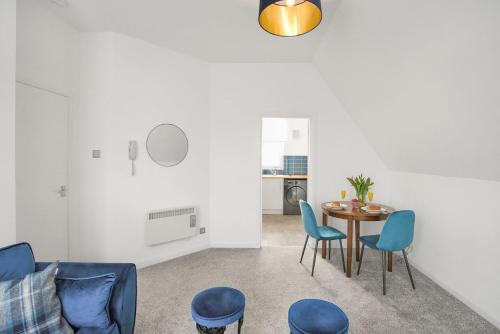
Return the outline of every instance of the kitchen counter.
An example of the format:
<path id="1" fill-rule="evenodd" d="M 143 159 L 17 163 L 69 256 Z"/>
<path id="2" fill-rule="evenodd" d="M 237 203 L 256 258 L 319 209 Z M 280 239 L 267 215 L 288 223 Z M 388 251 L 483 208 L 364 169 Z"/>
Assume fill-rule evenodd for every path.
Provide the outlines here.
<path id="1" fill-rule="evenodd" d="M 296 179 L 307 180 L 308 176 L 306 175 L 274 175 L 270 174 L 268 175 L 262 175 L 262 178 L 265 179 Z"/>

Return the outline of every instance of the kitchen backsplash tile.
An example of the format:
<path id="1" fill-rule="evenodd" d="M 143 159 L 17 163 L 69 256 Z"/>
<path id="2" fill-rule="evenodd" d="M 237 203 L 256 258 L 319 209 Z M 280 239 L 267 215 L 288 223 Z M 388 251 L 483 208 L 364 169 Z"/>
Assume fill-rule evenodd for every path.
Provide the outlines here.
<path id="1" fill-rule="evenodd" d="M 308 156 L 284 156 L 284 170 L 278 170 L 275 172 L 279 175 L 308 175 Z M 262 172 L 263 175 L 268 175 L 272 174 L 272 170 L 268 169 L 263 169 Z"/>
<path id="2" fill-rule="evenodd" d="M 308 157 L 306 156 L 290 156 L 286 155 L 285 157 L 284 155 L 284 170 L 285 174 L 290 175 L 307 175 L 308 169 Z"/>

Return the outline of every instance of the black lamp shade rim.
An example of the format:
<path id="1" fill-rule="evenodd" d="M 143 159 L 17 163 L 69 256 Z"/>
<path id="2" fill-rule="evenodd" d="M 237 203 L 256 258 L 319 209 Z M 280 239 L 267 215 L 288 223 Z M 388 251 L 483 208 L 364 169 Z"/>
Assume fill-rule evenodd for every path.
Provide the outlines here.
<path id="1" fill-rule="evenodd" d="M 260 0 L 259 15 L 259 17 L 262 12 L 262 11 L 270 5 L 272 5 L 280 1 L 281 0 Z M 304 2 L 308 2 L 314 4 L 320 11 L 322 10 L 321 5 L 321 0 L 307 0 Z"/>

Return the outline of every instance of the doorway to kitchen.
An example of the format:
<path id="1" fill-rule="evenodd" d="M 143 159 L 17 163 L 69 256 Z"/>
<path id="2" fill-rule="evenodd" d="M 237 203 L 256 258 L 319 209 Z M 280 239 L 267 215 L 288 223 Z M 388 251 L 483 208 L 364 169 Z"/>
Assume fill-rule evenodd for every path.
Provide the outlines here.
<path id="1" fill-rule="evenodd" d="M 262 246 L 299 246 L 303 245 L 304 232 L 301 220 L 299 201 L 303 200 L 307 201 L 308 195 L 308 178 L 310 167 L 310 122 L 308 118 L 262 118 L 262 155 L 261 159 L 262 181 Z"/>

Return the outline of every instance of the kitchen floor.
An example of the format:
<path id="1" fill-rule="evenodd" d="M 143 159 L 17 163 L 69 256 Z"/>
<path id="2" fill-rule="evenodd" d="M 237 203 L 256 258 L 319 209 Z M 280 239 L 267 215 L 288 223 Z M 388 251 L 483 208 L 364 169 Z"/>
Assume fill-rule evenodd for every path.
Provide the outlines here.
<path id="1" fill-rule="evenodd" d="M 263 227 L 262 246 L 265 247 L 294 246 L 303 246 L 306 237 L 300 215 L 263 215 Z"/>

